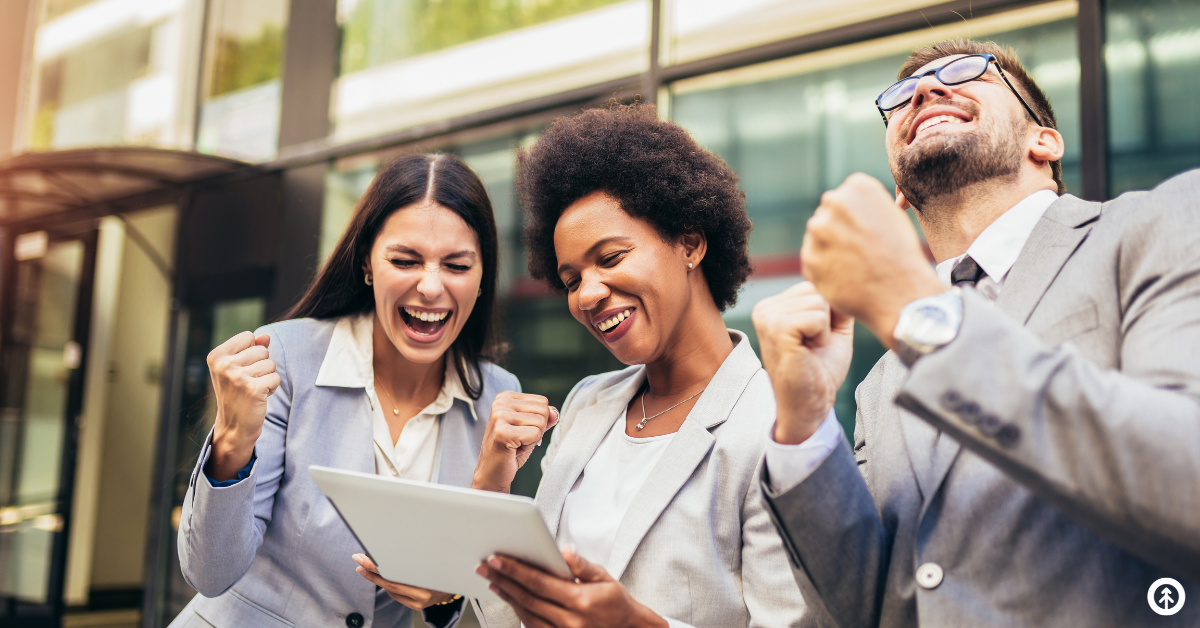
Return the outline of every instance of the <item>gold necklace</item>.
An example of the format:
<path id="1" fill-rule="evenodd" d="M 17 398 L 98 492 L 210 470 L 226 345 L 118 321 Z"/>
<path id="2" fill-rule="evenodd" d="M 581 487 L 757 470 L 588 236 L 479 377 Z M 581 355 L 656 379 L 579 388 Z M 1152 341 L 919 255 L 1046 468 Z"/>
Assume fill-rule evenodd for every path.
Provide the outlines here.
<path id="1" fill-rule="evenodd" d="M 645 427 L 649 420 L 653 419 L 666 413 L 694 398 L 703 392 L 704 388 L 694 394 L 672 406 L 652 416 L 647 416 L 644 403 L 644 398 L 649 392 L 649 386 L 641 398 L 641 406 L 643 413 L 643 418 L 636 427 L 636 430 L 641 431 Z"/>
<path id="2" fill-rule="evenodd" d="M 393 407 L 393 414 L 397 417 L 399 414 L 399 409 L 395 406 L 394 402 L 394 398 L 389 394 L 388 394 L 390 405 L 394 406 Z M 382 386 L 377 386 L 377 390 L 387 393 Z M 377 379 L 376 377 L 377 383 L 382 383 Z"/>

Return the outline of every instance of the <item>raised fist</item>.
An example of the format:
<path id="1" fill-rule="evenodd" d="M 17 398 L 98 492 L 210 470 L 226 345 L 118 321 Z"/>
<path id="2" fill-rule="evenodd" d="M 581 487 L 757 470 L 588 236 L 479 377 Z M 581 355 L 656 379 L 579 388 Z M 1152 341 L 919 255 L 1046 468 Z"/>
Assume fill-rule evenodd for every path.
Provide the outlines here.
<path id="1" fill-rule="evenodd" d="M 213 480 L 222 481 L 236 477 L 238 471 L 249 463 L 255 442 L 261 433 L 266 413 L 268 399 L 280 384 L 275 363 L 268 358 L 269 335 L 256 336 L 251 332 L 244 332 L 234 336 L 210 352 L 207 360 L 217 403 L 217 412 L 213 436 L 212 454 L 206 467 L 206 472 Z"/>
<path id="2" fill-rule="evenodd" d="M 507 493 L 517 471 L 528 459 L 534 447 L 540 444 L 544 433 L 558 422 L 559 416 L 558 410 L 549 405 L 547 397 L 510 391 L 500 392 L 493 402 L 480 454 L 472 483 L 473 488 Z"/>

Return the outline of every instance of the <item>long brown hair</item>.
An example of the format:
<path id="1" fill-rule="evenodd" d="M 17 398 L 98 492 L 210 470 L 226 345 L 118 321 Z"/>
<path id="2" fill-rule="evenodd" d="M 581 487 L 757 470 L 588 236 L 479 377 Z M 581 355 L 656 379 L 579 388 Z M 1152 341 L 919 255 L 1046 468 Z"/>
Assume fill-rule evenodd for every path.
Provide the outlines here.
<path id="1" fill-rule="evenodd" d="M 496 360 L 498 239 L 492 205 L 482 182 L 468 166 L 455 156 L 447 154 L 412 154 L 400 158 L 382 167 L 358 203 L 352 220 L 312 285 L 298 303 L 285 314 L 284 318 L 331 318 L 371 311 L 375 306 L 373 291 L 365 282 L 364 264 L 384 223 L 394 212 L 427 198 L 452 211 L 466 222 L 478 239 L 483 272 L 478 299 L 460 333 L 451 346 L 456 370 L 469 397 L 477 400 L 482 392 L 481 360 Z"/>

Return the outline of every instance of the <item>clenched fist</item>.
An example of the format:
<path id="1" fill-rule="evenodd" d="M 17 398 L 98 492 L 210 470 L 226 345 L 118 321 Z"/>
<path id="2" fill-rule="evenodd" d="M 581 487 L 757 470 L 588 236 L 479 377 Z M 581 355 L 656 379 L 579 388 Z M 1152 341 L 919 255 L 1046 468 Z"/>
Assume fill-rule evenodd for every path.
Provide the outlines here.
<path id="1" fill-rule="evenodd" d="M 838 188 L 823 193 L 820 205 L 808 222 L 801 252 L 802 272 L 816 287 L 834 309 L 859 319 L 890 349 L 894 341 L 892 334 L 901 309 L 909 302 L 945 290 L 925 256 L 916 230 L 895 200 L 879 181 L 864 173 L 851 174 Z"/>
<path id="2" fill-rule="evenodd" d="M 777 295 L 761 300 L 753 310 L 752 319 L 759 340 L 764 368 L 769 373 L 777 404 L 777 416 L 774 439 L 781 444 L 798 444 L 810 437 L 828 415 L 834 404 L 838 390 L 846 377 L 852 356 L 854 320 L 831 309 L 814 285 L 806 281 L 795 285 Z"/>
<path id="3" fill-rule="evenodd" d="M 544 433 L 558 422 L 559 416 L 558 410 L 551 406 L 545 396 L 505 391 L 497 395 L 493 403 L 476 469 L 473 477 L 472 488 L 497 492 L 508 492 L 517 471 L 528 459 L 534 447 L 540 444 Z"/>
<path id="4" fill-rule="evenodd" d="M 255 442 L 261 433 L 266 413 L 268 399 L 280 384 L 275 363 L 269 359 L 268 347 L 271 339 L 266 335 L 256 337 L 252 332 L 243 332 L 231 338 L 211 351 L 207 359 L 217 404 L 217 412 L 213 434 L 212 453 L 205 469 L 209 477 L 217 481 L 232 479 L 251 459 Z"/>

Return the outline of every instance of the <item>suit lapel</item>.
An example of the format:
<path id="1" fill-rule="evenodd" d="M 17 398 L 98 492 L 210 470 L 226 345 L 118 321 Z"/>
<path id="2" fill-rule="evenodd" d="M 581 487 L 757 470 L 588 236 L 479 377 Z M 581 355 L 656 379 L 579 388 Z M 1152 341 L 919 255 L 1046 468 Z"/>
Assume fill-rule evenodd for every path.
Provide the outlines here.
<path id="1" fill-rule="evenodd" d="M 1099 216 L 1101 204 L 1086 202 L 1072 196 L 1063 196 L 1049 207 L 1030 236 L 1005 280 L 1004 285 L 996 302 L 997 307 L 1024 325 L 1061 269 L 1090 231 L 1095 218 Z"/>
<path id="2" fill-rule="evenodd" d="M 608 562 L 610 573 L 615 579 L 620 579 L 641 542 L 656 521 L 708 455 L 715 442 L 711 429 L 725 421 L 752 378 L 762 368 L 745 335 L 739 333 L 739 342 L 715 374 L 635 497 L 633 503 L 618 527 Z"/>
<path id="3" fill-rule="evenodd" d="M 537 507 L 552 536 L 556 536 L 566 496 L 606 435 L 617 420 L 623 419 L 629 402 L 645 380 L 645 371 L 643 367 L 632 375 L 599 394 L 596 403 L 580 410 L 573 420 L 569 431 L 561 434 L 564 439 L 550 467 L 546 469 L 536 497 Z"/>
<path id="4" fill-rule="evenodd" d="M 1005 280 L 996 303 L 997 307 L 1024 325 L 1061 269 L 1089 232 L 1101 209 L 1101 204 L 1084 201 L 1070 195 L 1061 197 L 1049 207 L 1033 231 Z M 922 492 L 924 507 L 928 507 L 961 449 L 960 441 L 939 432 L 925 421 L 898 407 L 902 418 L 901 423 L 918 483 Z M 899 384 L 905 380 L 903 376 L 895 379 L 895 387 L 890 392 L 892 399 L 899 391 Z M 930 452 L 928 459 L 921 455 L 914 457 L 913 452 Z"/>

